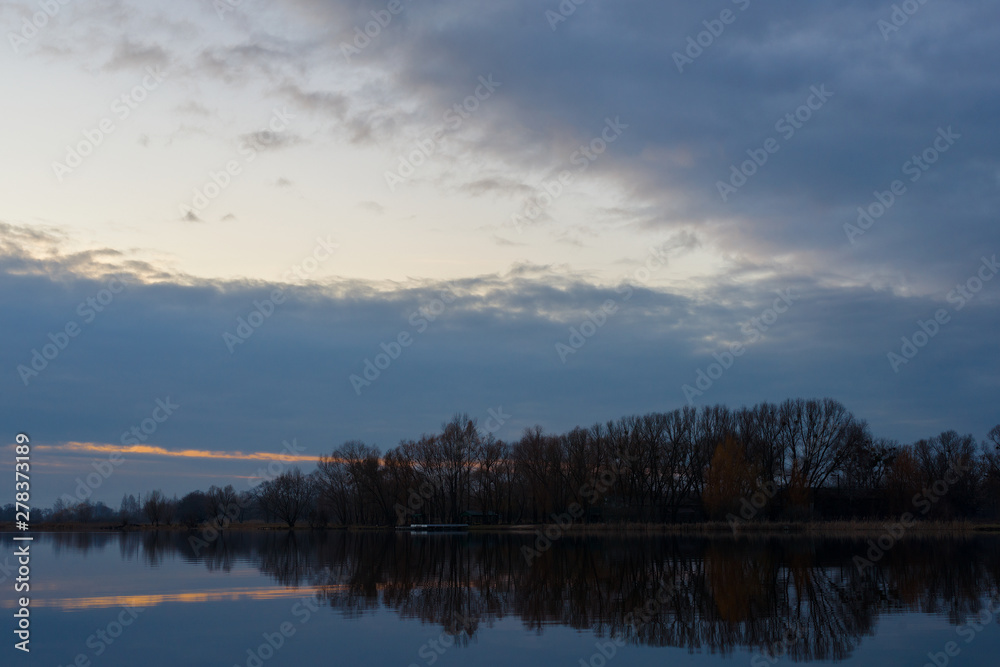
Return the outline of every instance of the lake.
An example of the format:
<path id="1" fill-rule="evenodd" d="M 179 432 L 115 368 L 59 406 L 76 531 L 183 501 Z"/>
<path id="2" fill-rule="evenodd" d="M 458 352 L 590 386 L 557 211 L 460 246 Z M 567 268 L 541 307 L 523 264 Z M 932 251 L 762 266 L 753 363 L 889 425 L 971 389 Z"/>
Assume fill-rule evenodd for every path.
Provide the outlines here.
<path id="1" fill-rule="evenodd" d="M 790 537 L 563 537 L 535 553 L 535 535 L 502 533 L 418 534 L 383 532 L 232 532 L 213 540 L 192 541 L 186 532 L 38 533 L 31 548 L 31 665 L 131 666 L 204 665 L 256 667 L 282 665 L 365 665 L 411 667 L 466 665 L 542 666 L 761 665 L 841 661 L 854 665 L 943 665 L 995 666 L 1000 652 L 1000 537 L 906 538 L 884 552 L 871 552 L 867 540 Z M 0 576 L 10 644 L 14 603 L 11 534 L 5 534 Z"/>

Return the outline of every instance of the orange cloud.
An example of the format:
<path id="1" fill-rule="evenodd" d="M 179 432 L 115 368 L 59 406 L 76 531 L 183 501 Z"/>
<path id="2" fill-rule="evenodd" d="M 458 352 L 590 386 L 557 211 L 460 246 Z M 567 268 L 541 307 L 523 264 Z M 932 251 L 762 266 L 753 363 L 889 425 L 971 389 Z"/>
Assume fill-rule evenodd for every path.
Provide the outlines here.
<path id="1" fill-rule="evenodd" d="M 255 588 L 213 589 L 196 592 L 180 592 L 164 594 L 149 594 L 52 599 L 32 598 L 32 607 L 51 607 L 66 611 L 78 611 L 125 606 L 146 608 L 168 603 L 199 603 L 221 601 L 250 600 L 264 600 L 294 598 L 335 589 L 346 590 L 346 585 L 320 587 L 308 586 L 297 588 Z M 0 608 L 12 608 L 14 600 L 0 602 Z"/>
<path id="2" fill-rule="evenodd" d="M 96 443 L 69 442 L 58 445 L 35 445 L 34 450 L 65 452 L 79 454 L 121 454 L 203 459 L 295 462 L 318 462 L 318 457 L 283 453 L 257 452 L 246 453 L 238 451 L 232 452 L 188 449 L 184 450 L 168 450 L 162 447 L 150 445 L 119 445 Z"/>

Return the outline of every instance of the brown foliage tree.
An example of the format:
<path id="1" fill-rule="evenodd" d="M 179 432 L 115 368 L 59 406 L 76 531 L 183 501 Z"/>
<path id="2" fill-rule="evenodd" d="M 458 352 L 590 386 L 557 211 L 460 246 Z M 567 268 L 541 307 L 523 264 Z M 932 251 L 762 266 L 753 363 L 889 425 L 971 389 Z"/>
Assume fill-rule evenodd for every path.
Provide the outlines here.
<path id="1" fill-rule="evenodd" d="M 748 461 L 741 443 L 732 437 L 727 437 L 716 447 L 707 473 L 702 497 L 707 514 L 714 519 L 720 519 L 739 510 L 740 500 L 751 495 L 758 475 Z"/>

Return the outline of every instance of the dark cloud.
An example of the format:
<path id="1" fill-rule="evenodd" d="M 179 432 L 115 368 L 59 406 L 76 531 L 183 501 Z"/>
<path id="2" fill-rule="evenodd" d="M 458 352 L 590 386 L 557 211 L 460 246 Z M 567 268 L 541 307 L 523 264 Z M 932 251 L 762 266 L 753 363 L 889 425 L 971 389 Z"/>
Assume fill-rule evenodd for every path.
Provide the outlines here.
<path id="1" fill-rule="evenodd" d="M 498 177 L 487 177 L 463 184 L 460 190 L 475 195 L 494 194 L 506 197 L 528 198 L 538 194 L 538 189 L 525 184 L 508 178 Z"/>
<path id="2" fill-rule="evenodd" d="M 636 267 L 621 267 L 631 286 L 608 286 L 558 265 L 518 264 L 503 274 L 390 285 L 346 279 L 284 290 L 287 300 L 231 355 L 223 337 L 278 287 L 257 282 L 209 281 L 170 273 L 112 248 L 66 252 L 60 230 L 0 225 L 3 427 L 10 433 L 35 424 L 37 441 L 118 442 L 121 432 L 147 416 L 157 398 L 170 396 L 184 407 L 154 437 L 165 448 L 275 450 L 293 436 L 319 454 L 352 437 L 391 447 L 399 438 L 430 430 L 457 410 L 477 416 L 500 405 L 513 416 L 501 436 L 537 423 L 555 429 L 684 404 L 684 390 L 734 342 L 747 348 L 697 401 L 737 405 L 794 396 L 834 396 L 872 423 L 879 434 L 909 440 L 949 427 L 982 435 L 996 422 L 1000 282 L 991 282 L 960 312 L 947 296 L 1000 249 L 995 213 L 1000 209 L 1000 80 L 995 76 L 1000 30 L 995 6 L 970 0 L 926 4 L 898 30 L 884 36 L 877 22 L 890 16 L 894 3 L 877 0 L 685 3 L 588 1 L 554 27 L 544 13 L 560 3 L 529 0 L 412 3 L 349 61 L 341 51 L 382 0 L 295 0 L 288 4 L 309 30 L 255 24 L 255 13 L 242 11 L 228 17 L 247 29 L 217 41 L 205 25 L 198 44 L 168 55 L 155 41 L 82 40 L 68 58 L 94 47 L 108 68 L 166 63 L 177 79 L 266 91 L 299 112 L 319 118 L 335 140 L 375 147 L 391 158 L 442 124 L 442 113 L 474 92 L 479 76 L 494 75 L 503 85 L 459 130 L 448 135 L 421 178 L 449 192 L 523 203 L 540 195 L 542 182 L 568 167 L 576 150 L 600 136 L 610 118 L 628 126 L 570 192 L 606 195 L 593 220 L 557 221 L 558 212 L 542 211 L 533 224 L 552 227 L 556 243 L 598 245 L 608 233 L 662 234 L 659 251 L 671 257 L 698 248 L 717 250 L 728 271 L 669 292 L 648 289 Z M 117 274 L 128 276 L 127 288 L 26 387 L 16 371 Z M 358 397 L 349 379 L 404 331 L 415 341 Z M 886 358 L 942 308 L 952 317 L 911 361 L 894 372 Z M 907 190 L 852 244 L 844 229 L 898 180 Z M 724 202 L 716 184 L 761 150 L 771 138 L 779 148 Z M 564 364 L 556 351 L 611 299 L 618 308 Z M 677 58 L 726 8 L 735 20 L 678 71 Z M 793 305 L 751 343 L 744 328 L 791 289 Z M 950 130 L 957 137 L 926 171 L 906 166 Z M 278 148 L 311 140 L 314 135 L 241 135 Z M 432 322 L 418 310 L 436 305 L 446 289 L 457 295 Z M 788 122 L 812 97 L 814 106 L 799 128 Z M 496 245 L 517 244 L 479 220 Z M 211 116 L 201 102 L 183 108 L 188 116 Z M 169 471 L 195 473 L 174 460 Z M 428 324 L 419 334 L 410 317 Z"/>
<path id="3" fill-rule="evenodd" d="M 30 426 L 39 445 L 75 442 L 119 443 L 123 432 L 147 417 L 158 399 L 169 398 L 182 407 L 148 441 L 170 450 L 277 451 L 284 439 L 297 438 L 313 454 L 326 452 L 345 440 L 357 437 L 384 447 L 434 428 L 456 411 L 482 417 L 498 405 L 513 416 L 499 435 L 509 438 L 536 422 L 553 431 L 636 412 L 671 409 L 686 403 L 682 386 L 690 384 L 736 341 L 746 344 L 746 352 L 694 402 L 740 404 L 798 396 L 836 396 L 885 436 L 911 440 L 948 427 L 983 435 L 995 420 L 997 297 L 985 290 L 951 320 L 911 362 L 894 374 L 885 356 L 940 308 L 954 308 L 941 298 L 899 297 L 886 290 L 826 285 L 807 275 L 705 284 L 697 297 L 647 289 L 638 270 L 622 285 L 604 288 L 563 269 L 524 264 L 502 275 L 390 285 L 343 280 L 303 287 L 200 280 L 137 268 L 113 252 L 37 256 L 24 249 L 0 257 L 0 306 L 3 310 L 0 389 L 5 397 L 0 428 L 13 433 Z M 19 370 L 72 321 L 82 329 L 25 387 Z M 350 381 L 406 331 L 414 341 L 358 395 Z M 266 312 L 277 287 L 285 299 L 242 344 L 225 340 L 256 308 Z M 120 483 L 185 491 L 201 480 L 155 475 L 141 465 L 142 479 L 123 475 Z M 779 292 L 792 297 L 792 305 L 753 342 L 744 328 L 776 304 Z M 52 238 L 19 228 L 7 228 L 3 236 L 7 249 Z M 590 331 L 588 321 L 601 323 L 582 347 L 560 359 L 557 343 L 573 346 L 573 331 Z M 101 299 L 115 274 L 125 285 L 99 312 L 87 299 Z M 73 478 L 69 472 L 39 493 L 56 497 Z M 172 462 L 169 470 L 204 473 L 201 462 Z M 246 472 L 212 462 L 219 476 Z M 610 299 L 617 310 L 605 319 L 598 313 Z"/>
<path id="4" fill-rule="evenodd" d="M 888 270 L 940 284 L 972 259 L 984 243 L 996 244 L 995 212 L 1000 204 L 1000 137 L 994 119 L 1000 110 L 1000 84 L 993 74 L 1000 28 L 993 6 L 968 0 L 943 5 L 925 4 L 907 23 L 884 38 L 878 22 L 891 18 L 893 3 L 860 0 L 829 6 L 790 1 L 688 5 L 651 2 L 587 2 L 553 30 L 544 13 L 559 4 L 522 1 L 496 3 L 452 1 L 409 7 L 356 58 L 355 66 L 382 70 L 393 82 L 392 94 L 372 92 L 390 104 L 411 95 L 427 114 L 392 116 L 414 135 L 435 125 L 438 113 L 466 95 L 477 76 L 493 73 L 505 85 L 473 119 L 477 131 L 464 132 L 460 189 L 476 194 L 512 193 L 538 185 L 523 180 L 524 169 L 558 170 L 577 145 L 598 135 L 606 117 L 619 117 L 630 127 L 591 173 L 618 185 L 638 212 L 634 224 L 655 229 L 698 224 L 721 249 L 756 260 L 780 255 L 787 271 L 826 271 L 843 277 Z M 940 128 L 950 128 L 961 137 L 893 206 L 856 244 L 849 243 L 844 227 L 896 179 L 908 179 L 903 164 L 932 145 Z M 335 52 L 355 24 L 363 24 L 380 2 L 301 1 L 293 5 L 313 18 L 344 28 L 332 31 L 329 48 Z M 716 184 L 773 137 L 781 148 L 725 203 Z M 679 73 L 675 57 L 726 8 L 735 13 L 734 21 Z M 775 125 L 801 107 L 817 87 L 833 94 L 793 135 Z M 474 166 L 487 154 L 511 168 L 511 174 L 481 173 Z"/>
<path id="5" fill-rule="evenodd" d="M 239 135 L 238 139 L 241 145 L 247 145 L 256 150 L 277 150 L 297 145 L 303 142 L 302 138 L 290 132 L 275 132 L 265 129 Z"/>
<path id="6" fill-rule="evenodd" d="M 170 62 L 170 57 L 167 51 L 159 45 L 144 44 L 126 39 L 122 39 L 105 68 L 110 70 L 123 69 L 131 69 L 147 67 L 166 67 Z"/>

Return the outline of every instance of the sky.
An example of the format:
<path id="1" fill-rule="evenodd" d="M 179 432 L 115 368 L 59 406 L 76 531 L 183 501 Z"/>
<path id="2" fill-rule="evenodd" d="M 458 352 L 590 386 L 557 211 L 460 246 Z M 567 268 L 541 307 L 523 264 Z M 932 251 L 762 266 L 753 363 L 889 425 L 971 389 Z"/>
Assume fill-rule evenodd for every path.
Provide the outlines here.
<path id="1" fill-rule="evenodd" d="M 0 136 L 0 427 L 9 457 L 19 432 L 31 436 L 34 498 L 40 506 L 74 494 L 117 506 L 123 493 L 163 489 L 169 496 L 216 484 L 248 485 L 282 466 L 304 466 L 353 438 L 386 450 L 464 412 L 501 438 L 514 438 L 534 424 L 555 432 L 633 414 L 723 403 L 734 407 L 795 397 L 836 397 L 881 436 L 909 442 L 950 428 L 982 438 L 1000 419 L 998 212 L 1000 208 L 1000 8 L 989 2 L 722 0 L 700 3 L 592 0 L 340 0 L 10 1 L 0 6 L 0 75 L 6 87 Z"/>

